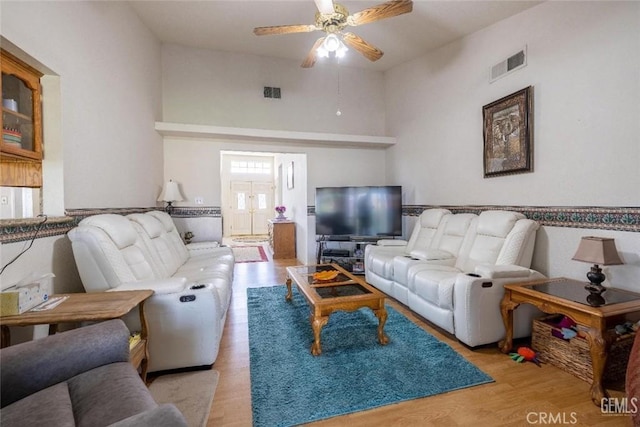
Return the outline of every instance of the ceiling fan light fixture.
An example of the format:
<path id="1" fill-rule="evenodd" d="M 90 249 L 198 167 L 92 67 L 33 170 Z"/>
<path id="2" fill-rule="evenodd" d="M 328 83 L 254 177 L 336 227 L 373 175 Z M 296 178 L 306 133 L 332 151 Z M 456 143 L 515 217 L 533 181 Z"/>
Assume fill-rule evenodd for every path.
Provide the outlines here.
<path id="1" fill-rule="evenodd" d="M 342 43 L 338 37 L 334 34 L 329 34 L 325 39 L 323 46 L 328 52 L 334 52 L 338 50 L 342 44 Z"/>
<path id="2" fill-rule="evenodd" d="M 339 58 L 343 58 L 348 50 L 346 46 L 335 33 L 330 33 L 325 39 L 321 45 L 316 49 L 317 56 L 321 58 L 325 57 L 329 57 L 330 53 L 334 53 L 335 57 Z"/>
<path id="3" fill-rule="evenodd" d="M 325 49 L 323 45 L 321 45 L 317 48 L 316 52 L 318 57 L 321 58 L 325 58 L 329 57 L 329 51 L 326 49 Z"/>

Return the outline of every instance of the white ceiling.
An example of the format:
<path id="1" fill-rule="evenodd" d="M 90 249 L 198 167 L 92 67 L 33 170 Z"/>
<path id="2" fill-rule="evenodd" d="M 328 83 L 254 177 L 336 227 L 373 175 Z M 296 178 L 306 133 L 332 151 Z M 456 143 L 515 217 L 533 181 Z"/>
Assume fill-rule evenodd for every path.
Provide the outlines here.
<path id="1" fill-rule="evenodd" d="M 313 24 L 316 10 L 314 0 L 269 1 L 219 0 L 200 1 L 188 0 L 162 1 L 139 1 L 129 1 L 139 17 L 162 42 L 215 50 L 291 59 L 302 62 L 317 38 L 324 33 L 319 32 L 279 35 L 254 36 L 253 27 L 296 24 Z M 383 51 L 385 56 L 375 62 L 370 62 L 352 49 L 342 61 L 344 65 L 383 71 L 479 30 L 540 3 L 542 1 L 520 1 L 486 0 L 462 1 L 452 0 L 444 1 L 416 0 L 411 13 L 348 29 Z M 351 14 L 384 2 L 380 1 L 341 1 Z"/>

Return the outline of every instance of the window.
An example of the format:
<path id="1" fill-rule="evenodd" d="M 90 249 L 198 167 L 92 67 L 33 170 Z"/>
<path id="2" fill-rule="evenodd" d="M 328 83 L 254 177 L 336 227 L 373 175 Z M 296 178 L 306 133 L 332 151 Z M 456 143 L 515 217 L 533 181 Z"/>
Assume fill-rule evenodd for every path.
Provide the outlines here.
<path id="1" fill-rule="evenodd" d="M 231 161 L 231 173 L 241 173 L 264 174 L 269 175 L 271 172 L 271 165 L 269 162 L 249 161 Z"/>

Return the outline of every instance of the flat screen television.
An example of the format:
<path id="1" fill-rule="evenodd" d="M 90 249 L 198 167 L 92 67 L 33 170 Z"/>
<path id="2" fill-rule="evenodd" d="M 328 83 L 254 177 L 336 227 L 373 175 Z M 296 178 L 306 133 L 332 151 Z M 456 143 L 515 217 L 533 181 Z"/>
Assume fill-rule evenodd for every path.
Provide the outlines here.
<path id="1" fill-rule="evenodd" d="M 361 187 L 322 187 L 316 188 L 315 203 L 316 225 L 316 235 L 352 236 L 357 237 L 392 236 L 402 236 L 402 213 L 401 186 L 363 186 Z"/>

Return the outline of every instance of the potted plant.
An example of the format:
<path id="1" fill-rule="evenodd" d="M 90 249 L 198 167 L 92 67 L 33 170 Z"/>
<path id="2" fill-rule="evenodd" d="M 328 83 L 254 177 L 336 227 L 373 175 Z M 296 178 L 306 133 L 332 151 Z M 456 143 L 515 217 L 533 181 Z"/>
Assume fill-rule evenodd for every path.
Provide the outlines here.
<path id="1" fill-rule="evenodd" d="M 275 210 L 278 214 L 277 219 L 283 220 L 287 218 L 283 215 L 286 211 L 286 207 L 282 205 L 280 205 L 275 207 Z"/>

